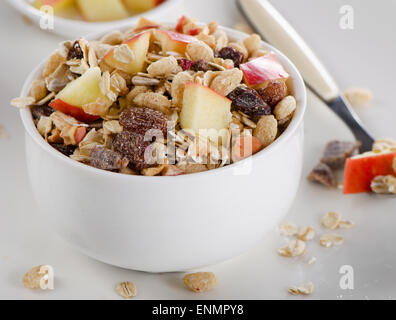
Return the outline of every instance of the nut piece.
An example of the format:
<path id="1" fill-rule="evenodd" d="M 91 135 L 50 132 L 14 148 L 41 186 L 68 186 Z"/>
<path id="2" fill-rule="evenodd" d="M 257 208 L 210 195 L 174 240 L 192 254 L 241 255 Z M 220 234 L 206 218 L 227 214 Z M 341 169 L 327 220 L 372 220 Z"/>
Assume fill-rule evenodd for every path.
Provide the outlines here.
<path id="1" fill-rule="evenodd" d="M 290 294 L 297 295 L 308 295 L 312 294 L 314 290 L 314 286 L 312 282 L 309 282 L 309 283 L 299 286 L 293 286 L 288 289 L 288 291 Z"/>
<path id="2" fill-rule="evenodd" d="M 128 299 L 133 298 L 137 296 L 137 289 L 134 283 L 128 281 L 126 282 L 122 282 L 118 284 L 117 285 L 115 289 L 118 294 L 122 297 Z"/>
<path id="3" fill-rule="evenodd" d="M 278 129 L 278 123 L 273 115 L 269 115 L 265 116 L 262 116 L 258 122 L 254 131 L 253 134 L 256 137 L 262 142 L 264 148 L 265 147 L 266 147 L 272 143 L 275 139 L 277 135 Z"/>
<path id="4" fill-rule="evenodd" d="M 272 107 L 274 107 L 283 99 L 287 96 L 288 90 L 287 86 L 285 82 L 285 81 L 274 80 L 269 82 L 267 86 L 258 90 L 259 95 L 261 96 L 266 103 Z"/>
<path id="5" fill-rule="evenodd" d="M 315 231 L 313 227 L 309 226 L 307 227 L 305 227 L 301 228 L 297 236 L 299 240 L 306 241 L 312 240 L 315 236 Z"/>
<path id="6" fill-rule="evenodd" d="M 261 48 L 261 37 L 257 34 L 252 34 L 243 41 L 243 43 L 249 54 L 251 54 Z"/>
<path id="7" fill-rule="evenodd" d="M 357 106 L 365 106 L 371 103 L 373 99 L 373 95 L 371 91 L 372 90 L 361 88 L 350 88 L 345 91 L 344 94 L 347 99 L 352 105 Z"/>
<path id="8" fill-rule="evenodd" d="M 208 291 L 218 286 L 219 281 L 215 274 L 210 272 L 197 272 L 199 273 L 194 273 L 188 274 L 183 278 L 184 284 L 191 290 L 198 293 Z"/>
<path id="9" fill-rule="evenodd" d="M 319 163 L 318 165 L 314 167 L 314 168 L 308 176 L 307 179 L 314 182 L 318 182 L 330 188 L 335 188 L 336 186 L 336 179 L 335 175 L 329 166 L 323 163 Z"/>
<path id="10" fill-rule="evenodd" d="M 322 217 L 321 222 L 321 223 L 324 228 L 333 230 L 337 228 L 338 228 L 340 222 L 341 222 L 341 215 L 335 212 L 328 212 Z"/>
<path id="11" fill-rule="evenodd" d="M 284 236 L 293 236 L 297 234 L 298 230 L 297 226 L 293 224 L 283 224 L 279 226 L 279 230 L 281 235 Z"/>
<path id="12" fill-rule="evenodd" d="M 231 70 L 226 70 L 219 73 L 219 74 L 212 82 L 210 88 L 217 92 L 218 93 L 224 96 L 226 96 L 239 86 L 243 78 L 243 73 L 240 69 L 235 68 Z"/>
<path id="13" fill-rule="evenodd" d="M 344 241 L 344 239 L 342 236 L 335 234 L 324 234 L 320 239 L 320 245 L 324 246 L 322 247 L 327 247 L 338 246 L 342 245 Z"/>
<path id="14" fill-rule="evenodd" d="M 282 247 L 278 249 L 278 254 L 282 256 L 289 257 L 295 257 L 304 255 L 306 252 L 306 244 L 304 241 L 298 240 L 293 240 L 289 242 L 287 246 Z"/>
<path id="15" fill-rule="evenodd" d="M 279 102 L 276 106 L 274 110 L 274 114 L 277 120 L 280 121 L 290 118 L 296 109 L 297 105 L 295 98 L 292 96 L 287 96 Z"/>
<path id="16" fill-rule="evenodd" d="M 389 175 L 387 176 L 379 176 L 375 177 L 371 184 L 371 187 L 372 191 L 378 194 L 396 194 L 396 177 L 392 176 L 393 175 Z"/>
<path id="17" fill-rule="evenodd" d="M 190 42 L 187 46 L 186 51 L 187 55 L 191 58 L 192 61 L 203 60 L 209 62 L 213 62 L 214 60 L 214 54 L 212 49 L 205 43 L 202 41 L 198 40 L 196 41 Z"/>
<path id="18" fill-rule="evenodd" d="M 171 56 L 167 57 L 165 57 L 151 64 L 147 69 L 147 71 L 151 76 L 156 77 L 166 77 L 172 75 L 172 74 L 177 72 L 180 68 L 177 61 L 175 57 Z"/>

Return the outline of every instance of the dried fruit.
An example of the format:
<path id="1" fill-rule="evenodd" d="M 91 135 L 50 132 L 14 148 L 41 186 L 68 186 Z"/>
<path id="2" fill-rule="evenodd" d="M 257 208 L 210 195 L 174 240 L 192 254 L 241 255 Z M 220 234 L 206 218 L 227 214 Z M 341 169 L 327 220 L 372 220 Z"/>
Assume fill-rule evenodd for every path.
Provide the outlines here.
<path id="1" fill-rule="evenodd" d="M 271 115 L 271 108 L 263 100 L 259 95 L 256 90 L 250 88 L 239 86 L 229 94 L 227 96 L 232 102 L 232 108 L 237 111 L 241 111 L 246 114 L 254 116 L 259 115 Z"/>
<path id="2" fill-rule="evenodd" d="M 122 297 L 127 299 L 132 298 L 137 296 L 137 289 L 134 283 L 128 281 L 126 282 L 122 282 L 116 285 L 116 292 Z"/>
<path id="3" fill-rule="evenodd" d="M 150 166 L 145 160 L 145 153 L 146 149 L 150 146 L 151 142 L 149 141 L 144 141 L 144 135 L 138 133 L 127 131 L 123 131 L 115 136 L 112 143 L 113 147 L 115 151 L 120 153 L 130 161 L 129 167 L 134 170 L 140 171 L 145 168 Z"/>
<path id="4" fill-rule="evenodd" d="M 35 106 L 31 107 L 31 111 L 34 119 L 39 119 L 43 116 L 49 117 L 55 110 L 47 105 L 42 105 L 44 106 Z"/>
<path id="5" fill-rule="evenodd" d="M 281 100 L 287 96 L 288 90 L 287 86 L 285 82 L 286 81 L 273 80 L 268 83 L 268 85 L 264 88 L 262 88 L 257 90 L 259 94 L 263 99 L 266 103 L 272 107 L 275 107 Z"/>
<path id="6" fill-rule="evenodd" d="M 69 51 L 68 53 L 67 60 L 76 59 L 83 59 L 84 57 L 84 53 L 82 49 L 78 40 L 76 41 L 75 41 L 72 47 Z"/>
<path id="7" fill-rule="evenodd" d="M 119 122 L 125 130 L 127 130 L 144 135 L 150 130 L 160 130 L 164 137 L 168 136 L 167 135 L 167 118 L 160 112 L 152 109 L 146 108 L 128 108 L 121 113 Z"/>
<path id="8" fill-rule="evenodd" d="M 102 147 L 96 147 L 93 151 L 91 155 L 91 165 L 99 169 L 106 170 L 118 170 L 127 167 L 129 161 L 121 156 L 123 155 L 116 152 L 106 149 Z"/>
<path id="9" fill-rule="evenodd" d="M 344 239 L 342 236 L 335 234 L 324 234 L 320 239 L 320 245 L 324 246 L 322 247 L 327 247 L 338 246 L 342 245 L 344 241 Z"/>
<path id="10" fill-rule="evenodd" d="M 219 51 L 218 56 L 219 57 L 225 60 L 229 59 L 233 61 L 235 67 L 239 67 L 243 62 L 245 59 L 245 57 L 243 53 L 239 51 L 232 47 L 224 47 Z"/>
<path id="11" fill-rule="evenodd" d="M 321 159 L 321 162 L 326 164 L 333 169 L 337 169 L 343 167 L 347 158 L 351 157 L 355 151 L 359 149 L 360 145 L 360 142 L 356 142 L 336 141 L 338 140 L 329 142 L 326 146 L 324 153 Z"/>
<path id="12" fill-rule="evenodd" d="M 193 62 L 187 59 L 183 58 L 178 61 L 180 66 L 181 67 L 183 71 L 187 71 L 191 69 L 193 64 Z"/>
<path id="13" fill-rule="evenodd" d="M 211 68 L 209 64 L 209 63 L 204 60 L 199 60 L 192 62 L 190 69 L 197 72 L 200 71 L 206 72 L 212 69 Z"/>
<path id="14" fill-rule="evenodd" d="M 285 246 L 278 249 L 278 254 L 282 256 L 289 257 L 295 257 L 304 255 L 306 252 L 306 244 L 304 241 L 298 240 L 292 240 Z"/>
<path id="15" fill-rule="evenodd" d="M 186 274 L 188 275 L 184 276 L 183 280 L 186 286 L 191 290 L 198 293 L 203 292 L 205 292 L 211 290 L 217 286 L 219 281 L 215 274 L 210 272 L 197 272 L 199 273 Z"/>
<path id="16" fill-rule="evenodd" d="M 318 163 L 320 164 L 316 165 L 307 178 L 311 181 L 318 182 L 330 188 L 335 188 L 336 186 L 336 178 L 334 173 L 331 169 L 330 167 L 323 163 Z"/>
<path id="17" fill-rule="evenodd" d="M 76 149 L 76 146 L 71 145 L 67 145 L 67 146 L 62 143 L 51 143 L 50 145 L 58 151 L 65 155 L 65 156 L 69 156 L 73 154 Z"/>

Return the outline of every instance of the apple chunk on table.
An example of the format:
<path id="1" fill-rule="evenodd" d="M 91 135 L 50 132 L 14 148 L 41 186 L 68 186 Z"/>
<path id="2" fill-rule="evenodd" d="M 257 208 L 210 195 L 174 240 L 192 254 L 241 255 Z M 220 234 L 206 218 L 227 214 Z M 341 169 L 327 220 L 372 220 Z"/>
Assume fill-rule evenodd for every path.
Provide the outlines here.
<path id="1" fill-rule="evenodd" d="M 77 0 L 77 3 L 84 18 L 89 21 L 109 21 L 123 19 L 129 17 L 129 13 L 124 6 L 121 0 Z"/>
<path id="2" fill-rule="evenodd" d="M 133 12 L 144 12 L 152 9 L 164 2 L 164 0 L 123 0 L 124 3 L 127 9 Z"/>
<path id="3" fill-rule="evenodd" d="M 98 119 L 99 116 L 87 114 L 83 109 L 83 106 L 94 102 L 102 98 L 109 106 L 113 103 L 101 93 L 99 84 L 101 80 L 101 71 L 99 67 L 88 69 L 82 76 L 71 82 L 61 91 L 57 95 L 53 101 L 49 105 L 55 109 L 71 116 L 82 122 L 91 122 Z"/>
<path id="4" fill-rule="evenodd" d="M 182 129 L 191 130 L 203 136 L 210 138 L 213 142 L 217 143 L 219 137 L 224 137 L 225 131 L 228 127 L 232 117 L 231 110 L 231 100 L 202 85 L 194 83 L 186 84 L 186 87 L 184 93 L 182 110 L 180 117 L 180 122 Z"/>
<path id="5" fill-rule="evenodd" d="M 176 52 L 183 55 L 185 54 L 187 45 L 192 42 L 198 40 L 192 36 L 187 35 L 176 32 L 165 30 L 157 29 L 159 30 L 154 30 L 154 37 L 161 43 L 161 47 L 163 52 Z"/>
<path id="6" fill-rule="evenodd" d="M 371 190 L 371 183 L 374 178 L 378 176 L 396 175 L 396 173 L 392 166 L 394 160 L 396 156 L 396 153 L 386 153 L 376 154 L 371 152 L 347 159 L 344 175 L 344 194 L 350 194 L 370 192 Z"/>
<path id="7" fill-rule="evenodd" d="M 120 50 L 117 48 L 115 48 L 111 51 L 104 57 L 104 61 L 110 66 L 116 69 L 121 70 L 129 74 L 133 75 L 143 71 L 145 66 L 145 61 L 148 51 L 150 43 L 151 34 L 150 30 L 135 36 L 129 40 L 123 43 L 128 46 L 132 53 L 133 57 L 129 63 L 126 63 L 117 59 L 116 50 Z"/>
<path id="8" fill-rule="evenodd" d="M 252 60 L 244 64 L 240 65 L 240 69 L 243 71 L 244 77 L 245 82 L 250 86 L 256 86 L 264 83 L 268 81 L 283 79 L 289 78 L 289 74 L 285 70 L 279 62 L 275 53 L 272 52 L 266 55 Z"/>
<path id="9" fill-rule="evenodd" d="M 75 1 L 73 0 L 35 0 L 33 3 L 34 7 L 35 7 L 40 10 L 41 7 L 44 6 L 51 6 L 54 10 L 55 13 L 57 13 L 72 6 L 73 5 Z"/>

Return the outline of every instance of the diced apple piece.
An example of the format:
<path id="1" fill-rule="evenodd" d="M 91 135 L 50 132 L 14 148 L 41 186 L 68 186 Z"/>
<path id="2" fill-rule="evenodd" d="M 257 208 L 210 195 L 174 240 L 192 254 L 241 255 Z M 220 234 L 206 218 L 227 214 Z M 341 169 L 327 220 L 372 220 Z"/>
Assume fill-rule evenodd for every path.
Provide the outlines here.
<path id="1" fill-rule="evenodd" d="M 154 31 L 154 35 L 157 40 L 161 43 L 161 47 L 164 52 L 168 52 L 170 51 L 179 53 L 183 55 L 185 54 L 188 43 L 198 40 L 191 36 L 175 32 L 164 30 L 159 29 Z"/>
<path id="2" fill-rule="evenodd" d="M 37 9 L 39 9 L 43 6 L 50 6 L 53 8 L 55 13 L 57 13 L 72 6 L 74 4 L 75 0 L 35 0 L 33 4 Z"/>
<path id="3" fill-rule="evenodd" d="M 152 9 L 164 2 L 164 0 L 123 0 L 124 3 L 127 9 L 135 13 L 138 12 L 144 12 Z"/>
<path id="4" fill-rule="evenodd" d="M 242 136 L 238 138 L 237 139 L 233 147 L 232 158 L 234 162 L 236 162 L 246 158 L 253 155 L 258 152 L 263 148 L 263 145 L 259 139 L 253 136 Z"/>
<path id="5" fill-rule="evenodd" d="M 283 67 L 279 62 L 277 58 L 275 53 L 272 52 L 266 55 L 252 60 L 244 64 L 240 65 L 240 69 L 244 72 L 244 80 L 249 86 L 253 86 L 261 84 L 267 81 L 277 80 L 281 79 L 285 79 L 289 77 L 289 74 L 285 71 Z"/>
<path id="6" fill-rule="evenodd" d="M 121 0 L 77 0 L 78 7 L 79 7 L 84 18 L 88 21 L 109 21 L 123 19 L 127 18 L 129 15 Z"/>
<path id="7" fill-rule="evenodd" d="M 371 152 L 348 159 L 347 158 L 344 176 L 344 193 L 349 194 L 362 193 L 371 191 L 371 181 L 377 176 L 396 175 L 396 174 L 392 167 L 393 161 L 396 157 L 396 153 L 388 153 L 376 154 Z"/>
<path id="8" fill-rule="evenodd" d="M 223 137 L 226 128 L 228 128 L 232 116 L 231 113 L 231 100 L 202 85 L 195 83 L 190 83 L 186 85 L 184 93 L 182 110 L 180 116 L 181 127 L 184 129 L 193 131 L 209 138 L 217 144 L 219 137 Z"/>
<path id="9" fill-rule="evenodd" d="M 135 29 L 134 30 L 135 32 L 139 32 L 145 30 L 153 28 L 155 28 L 155 29 L 160 27 L 157 23 L 148 19 L 144 17 L 141 17 Z"/>
<path id="10" fill-rule="evenodd" d="M 151 32 L 148 31 L 137 35 L 125 42 L 128 46 L 132 52 L 134 57 L 131 63 L 124 63 L 117 60 L 114 54 L 114 49 L 107 54 L 104 59 L 107 64 L 112 67 L 133 75 L 143 71 L 145 66 L 145 60 L 150 44 Z"/>
<path id="11" fill-rule="evenodd" d="M 110 100 L 102 94 L 99 85 L 101 78 L 101 71 L 99 67 L 88 69 L 82 76 L 71 82 L 60 92 L 57 95 L 53 101 L 49 105 L 55 109 L 74 117 L 78 120 L 85 122 L 92 122 L 100 117 L 85 113 L 82 108 L 85 105 L 96 101 L 100 98 L 108 102 L 108 107 L 113 103 Z"/>

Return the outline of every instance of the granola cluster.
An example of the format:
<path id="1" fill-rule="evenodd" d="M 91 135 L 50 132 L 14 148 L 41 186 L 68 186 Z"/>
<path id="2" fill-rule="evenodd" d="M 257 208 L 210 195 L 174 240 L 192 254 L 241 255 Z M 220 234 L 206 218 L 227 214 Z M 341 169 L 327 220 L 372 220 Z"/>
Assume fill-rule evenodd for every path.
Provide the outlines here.
<path id="1" fill-rule="evenodd" d="M 262 49 L 260 36 L 253 34 L 238 42 L 234 41 L 214 22 L 204 25 L 199 24 L 193 19 L 183 16 L 178 22 L 176 27 L 170 27 L 142 18 L 137 26 L 125 32 L 115 31 L 95 41 L 79 40 L 65 42 L 47 61 L 40 77 L 32 83 L 29 96 L 14 99 L 11 104 L 21 108 L 30 107 L 38 131 L 51 146 L 72 159 L 100 169 L 127 174 L 152 176 L 157 175 L 171 176 L 201 172 L 225 166 L 246 158 L 268 146 L 283 132 L 290 122 L 297 107 L 296 99 L 291 95 L 288 83 L 289 76 L 277 59 L 275 54 Z"/>

